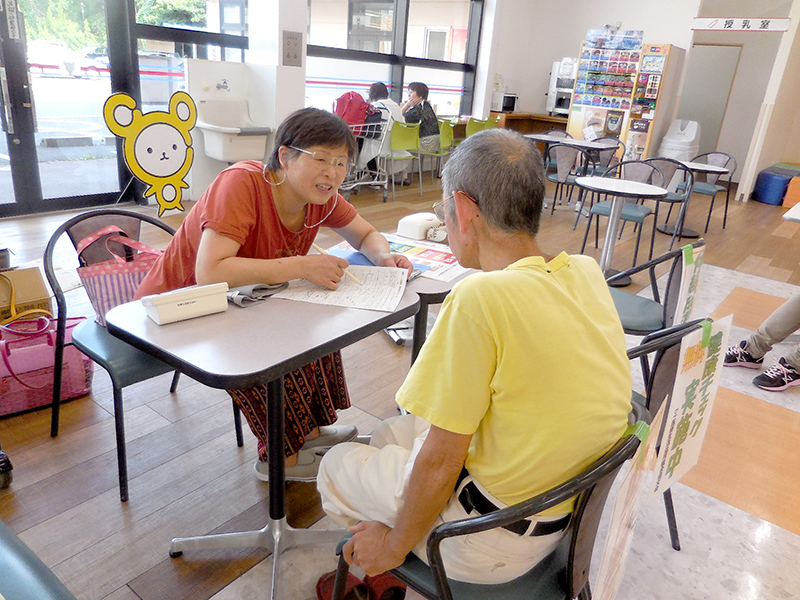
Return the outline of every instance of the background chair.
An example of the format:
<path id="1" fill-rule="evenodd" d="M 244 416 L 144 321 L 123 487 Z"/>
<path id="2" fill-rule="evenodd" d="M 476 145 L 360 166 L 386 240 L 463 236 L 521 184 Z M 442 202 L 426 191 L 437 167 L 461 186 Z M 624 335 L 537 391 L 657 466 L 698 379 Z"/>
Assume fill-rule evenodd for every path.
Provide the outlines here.
<path id="1" fill-rule="evenodd" d="M 466 124 L 466 138 L 474 134 L 484 130 L 486 126 L 486 120 L 475 119 L 474 117 L 470 117 Z"/>
<path id="2" fill-rule="evenodd" d="M 75 326 L 72 332 L 72 344 L 107 371 L 112 382 L 119 478 L 120 498 L 122 502 L 128 501 L 128 480 L 124 425 L 123 388 L 174 370 L 171 366 L 111 335 L 107 329 L 91 318 Z M 45 248 L 43 260 L 46 277 L 53 291 L 57 308 L 57 324 L 51 435 L 56 436 L 58 432 L 61 382 L 61 368 L 65 343 L 65 331 L 68 308 L 65 295 L 56 275 L 54 261 L 55 247 L 65 232 L 75 247 L 85 237 L 101 228 L 112 224 L 121 228 L 131 238 L 139 241 L 143 223 L 149 224 L 172 236 L 175 230 L 152 216 L 122 209 L 99 209 L 73 217 L 57 228 L 50 238 Z M 108 260 L 112 257 L 101 240 L 88 248 L 81 254 L 80 261 L 83 266 Z M 234 404 L 234 416 L 238 446 L 243 446 L 241 419 L 238 409 Z M 169 392 L 176 390 L 180 373 L 175 371 Z"/>
<path id="3" fill-rule="evenodd" d="M 724 191 L 726 195 L 723 222 L 723 230 L 726 226 L 728 209 L 732 178 L 737 168 L 737 163 L 734 157 L 724 152 L 715 151 L 701 154 L 692 158 L 690 162 L 703 162 L 707 164 L 729 169 L 728 174 L 720 175 L 711 173 L 699 174 L 695 179 L 693 192 L 711 197 L 710 205 L 704 232 L 708 231 L 715 198 L 718 193 Z"/>
<path id="4" fill-rule="evenodd" d="M 602 176 L 608 168 L 615 166 L 625 154 L 625 144 L 617 138 L 612 136 L 606 136 L 596 140 L 596 142 L 605 146 L 607 148 L 595 151 L 595 159 L 596 163 L 595 170 L 593 174 Z"/>
<path id="5" fill-rule="evenodd" d="M 644 357 L 655 351 L 652 369 L 646 369 L 647 361 L 642 361 L 645 395 L 633 391 L 633 401 L 646 407 L 649 414 L 655 415 L 668 396 L 682 403 L 685 393 L 674 388 L 679 366 L 681 341 L 688 334 L 700 328 L 704 319 L 698 319 L 693 321 L 656 332 L 644 337 L 640 345 L 629 350 L 627 355 L 631 360 Z M 680 551 L 680 543 L 671 491 L 667 489 L 663 495 L 672 548 Z M 662 422 L 662 431 L 654 432 L 660 439 L 666 422 Z"/>
<path id="6" fill-rule="evenodd" d="M 667 225 L 674 206 L 679 205 L 678 215 L 672 231 L 672 238 L 668 249 L 672 251 L 676 238 L 680 239 L 679 234 L 682 230 L 686 211 L 694 186 L 694 175 L 692 171 L 676 160 L 669 158 L 651 158 L 644 161 L 657 166 L 664 176 L 664 188 L 671 190 L 675 187 L 675 191 L 669 191 L 665 198 L 655 199 L 657 208 L 662 203 L 669 204 L 669 210 L 663 226 L 659 230 L 668 234 Z M 654 225 L 658 228 L 657 220 L 658 208 L 655 213 Z M 677 185 L 682 186 L 677 190 Z M 674 181 L 678 178 L 682 181 Z"/>
<path id="7" fill-rule="evenodd" d="M 545 153 L 545 172 L 548 180 L 556 183 L 551 210 L 551 216 L 554 212 L 556 203 L 562 201 L 565 189 L 569 190 L 567 202 L 571 201 L 572 191 L 576 186 L 575 181 L 577 177 L 589 175 L 594 169 L 595 163 L 590 153 L 578 147 L 566 144 L 557 143 L 549 145 Z M 584 190 L 579 188 L 578 202 L 582 205 Z"/>
<path id="8" fill-rule="evenodd" d="M 437 176 L 441 177 L 444 160 L 445 157 L 451 153 L 454 148 L 454 128 L 455 124 L 454 119 L 447 119 L 439 118 L 440 142 L 440 147 L 438 151 L 434 152 L 427 151 L 420 149 L 420 154 L 428 156 L 437 157 Z M 431 176 L 432 184 L 435 183 L 434 178 L 434 169 L 431 165 Z"/>
<path id="9" fill-rule="evenodd" d="M 390 161 L 391 168 L 387 170 L 392 180 L 392 199 L 395 200 L 395 176 L 394 163 L 395 153 L 399 151 L 406 151 L 412 155 L 411 161 L 411 172 L 413 172 L 413 164 L 415 159 L 418 163 L 419 183 L 420 195 L 423 195 L 419 135 L 420 123 L 408 123 L 394 122 L 390 132 L 390 144 L 388 156 L 381 157 L 385 160 L 387 157 Z"/>
<path id="10" fill-rule="evenodd" d="M 486 122 L 485 129 L 490 129 L 499 127 L 500 120 L 500 116 L 492 117 L 491 116 L 486 119 Z"/>
<path id="11" fill-rule="evenodd" d="M 643 161 L 623 161 L 606 170 L 604 177 L 611 177 L 655 185 L 660 187 L 664 185 L 664 176 L 657 167 Z M 636 223 L 638 228 L 633 260 L 633 266 L 636 265 L 644 221 L 653 211 L 650 207 L 627 200 L 623 203 L 620 219 L 624 223 L 629 221 Z M 596 217 L 595 247 L 597 248 L 599 243 L 599 216 L 610 217 L 612 201 L 606 200 L 592 205 L 589 211 L 589 216 L 582 246 L 581 253 L 584 251 L 593 217 Z M 655 235 L 655 219 L 650 244 L 649 258 L 652 258 Z"/>
<path id="12" fill-rule="evenodd" d="M 612 485 L 623 463 L 633 456 L 640 442 L 629 427 L 624 436 L 602 457 L 596 461 L 582 473 L 558 486 L 531 499 L 486 515 L 441 524 L 434 529 L 428 538 L 427 551 L 430 568 L 412 553 L 408 555 L 403 565 L 390 571 L 396 577 L 426 597 L 439 600 L 466 599 L 518 600 L 533 598 L 537 600 L 563 600 L 577 598 L 587 600 L 592 597 L 588 580 L 592 553 L 602 512 Z M 531 516 L 577 495 L 576 503 L 569 528 L 561 544 L 547 557 L 526 574 L 508 583 L 495 585 L 471 584 L 448 580 L 439 549 L 441 541 L 449 537 L 473 534 L 506 525 Z M 349 566 L 340 554 L 346 538 L 339 543 L 336 552 L 340 555 L 333 595 L 333 600 L 341 600 Z M 633 424 L 649 422 L 649 416 L 643 406 L 634 403 L 629 421 Z"/>

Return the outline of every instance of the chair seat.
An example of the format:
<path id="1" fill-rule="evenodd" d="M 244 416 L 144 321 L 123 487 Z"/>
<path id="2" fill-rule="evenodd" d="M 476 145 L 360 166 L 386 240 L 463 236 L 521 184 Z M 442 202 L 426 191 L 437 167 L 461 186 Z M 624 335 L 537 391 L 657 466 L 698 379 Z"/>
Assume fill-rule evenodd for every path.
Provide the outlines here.
<path id="1" fill-rule="evenodd" d="M 566 576 L 567 558 L 570 539 L 568 534 L 557 549 L 524 575 L 510 582 L 492 585 L 467 584 L 459 581 L 449 580 L 454 600 L 484 600 L 488 598 L 495 600 L 519 600 L 523 598 L 536 598 L 536 600 L 562 600 L 569 595 Z M 410 553 L 403 565 L 391 571 L 402 579 L 409 579 L 415 582 L 415 587 L 426 590 L 434 597 L 436 593 L 432 570 L 414 555 Z"/>
<path id="2" fill-rule="evenodd" d="M 725 191 L 725 187 L 719 185 L 695 181 L 693 188 L 693 192 L 702 194 L 707 195 L 713 196 L 717 193 Z M 678 190 L 685 189 L 685 183 L 680 183 L 677 187 Z"/>
<path id="3" fill-rule="evenodd" d="M 685 201 L 685 194 L 673 193 L 669 193 L 666 197 L 657 199 L 661 202 L 670 203 L 679 203 Z"/>
<path id="4" fill-rule="evenodd" d="M 664 328 L 664 310 L 662 305 L 650 299 L 635 295 L 613 287 L 608 287 L 625 332 L 634 335 L 645 335 Z"/>
<path id="5" fill-rule="evenodd" d="M 648 206 L 636 204 L 629 202 L 625 202 L 622 207 L 621 216 L 622 220 L 637 222 L 642 223 L 646 217 L 652 213 L 652 209 Z M 593 205 L 590 211 L 591 214 L 609 217 L 611 210 L 612 201 L 603 201 Z"/>
<path id="6" fill-rule="evenodd" d="M 106 328 L 100 325 L 93 320 L 87 320 L 78 324 L 72 331 L 72 341 L 77 348 L 108 371 L 115 384 L 120 388 L 175 370 L 175 368 L 111 335 Z"/>

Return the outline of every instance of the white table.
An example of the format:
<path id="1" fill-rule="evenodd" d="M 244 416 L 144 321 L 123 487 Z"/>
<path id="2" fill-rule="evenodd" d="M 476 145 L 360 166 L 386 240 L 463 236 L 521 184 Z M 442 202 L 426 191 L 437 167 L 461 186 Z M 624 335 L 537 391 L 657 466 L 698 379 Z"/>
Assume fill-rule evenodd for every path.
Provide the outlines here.
<path id="1" fill-rule="evenodd" d="M 604 273 L 609 269 L 613 255 L 614 246 L 618 230 L 620 217 L 622 210 L 624 198 L 637 198 L 656 199 L 665 197 L 668 193 L 666 189 L 645 183 L 620 179 L 601 177 L 578 177 L 575 181 L 578 186 L 587 190 L 612 195 L 612 202 L 608 226 L 606 230 L 602 249 L 599 264 Z"/>
<path id="2" fill-rule="evenodd" d="M 800 204 L 796 204 L 788 210 L 782 217 L 784 220 L 796 222 L 800 222 Z"/>
<path id="3" fill-rule="evenodd" d="M 526 134 L 523 136 L 536 141 L 541 142 L 547 145 L 559 143 L 576 147 L 592 151 L 597 151 L 612 148 L 616 149 L 616 146 L 612 146 L 594 141 L 562 137 L 545 134 Z"/>
<path id="4" fill-rule="evenodd" d="M 273 553 L 273 573 L 270 599 L 277 599 L 278 566 L 281 551 L 292 546 L 337 542 L 344 534 L 343 530 L 297 530 L 287 525 L 285 504 L 284 421 L 283 375 L 418 313 L 420 302 L 417 291 L 430 294 L 447 286 L 440 284 L 438 288 L 427 281 L 418 286 L 416 281 L 409 284 L 397 309 L 391 313 L 313 304 L 273 298 L 248 308 L 229 307 L 226 312 L 160 326 L 148 318 L 139 300 L 116 307 L 107 313 L 108 328 L 112 334 L 171 365 L 185 374 L 208 386 L 223 389 L 247 388 L 267 384 L 269 479 L 269 520 L 262 530 L 173 539 L 169 556 L 178 557 L 185 551 L 212 548 L 265 547 Z"/>

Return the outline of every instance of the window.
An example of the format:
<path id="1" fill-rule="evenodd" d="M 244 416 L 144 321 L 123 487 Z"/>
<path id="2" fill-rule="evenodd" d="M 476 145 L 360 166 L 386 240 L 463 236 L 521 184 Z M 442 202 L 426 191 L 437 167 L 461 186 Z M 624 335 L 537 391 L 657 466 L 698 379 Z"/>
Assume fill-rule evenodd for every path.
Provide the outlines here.
<path id="1" fill-rule="evenodd" d="M 352 61 L 342 61 L 328 58 L 308 57 L 306 65 L 306 91 L 305 106 L 331 110 L 336 99 L 346 92 L 351 91 L 357 91 L 366 101 L 370 85 L 375 82 L 383 82 L 390 86 L 390 65 L 383 63 Z"/>
<path id="2" fill-rule="evenodd" d="M 318 98 L 334 99 L 344 91 L 366 89 L 373 81 L 383 81 L 393 90 L 392 97 L 400 101 L 400 90 L 410 81 L 421 81 L 429 85 L 431 101 L 442 115 L 454 115 L 471 111 L 483 0 L 308 0 L 309 10 L 307 92 L 306 104 L 315 105 Z M 311 66 L 314 58 L 327 60 L 324 69 Z M 367 77 L 363 70 L 373 68 L 381 73 Z M 340 93 L 333 95 L 334 87 Z"/>

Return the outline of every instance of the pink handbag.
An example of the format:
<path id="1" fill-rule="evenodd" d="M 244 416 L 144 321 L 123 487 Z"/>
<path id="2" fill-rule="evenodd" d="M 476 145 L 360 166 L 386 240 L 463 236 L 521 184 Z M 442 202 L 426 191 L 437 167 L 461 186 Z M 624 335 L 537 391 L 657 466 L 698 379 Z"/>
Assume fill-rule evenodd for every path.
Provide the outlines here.
<path id="1" fill-rule="evenodd" d="M 96 314 L 96 321 L 105 327 L 105 313 L 115 306 L 131 301 L 139 285 L 163 251 L 155 249 L 125 235 L 124 231 L 118 227 L 111 225 L 98 230 L 81 240 L 76 247 L 79 256 L 89 246 L 105 236 L 106 249 L 115 257 L 109 260 L 77 268 L 77 273 L 85 288 Z M 119 243 L 126 247 L 138 251 L 127 259 L 113 252 L 107 244 L 112 241 Z"/>
<path id="2" fill-rule="evenodd" d="M 57 319 L 46 317 L 36 319 L 18 320 L 0 327 L 0 416 L 7 415 L 51 404 L 53 396 L 53 378 Z M 87 395 L 91 390 L 93 362 L 72 345 L 64 348 L 62 374 L 61 399 L 65 400 Z M 72 329 L 86 317 L 67 318 L 65 343 L 70 341 Z"/>

